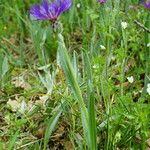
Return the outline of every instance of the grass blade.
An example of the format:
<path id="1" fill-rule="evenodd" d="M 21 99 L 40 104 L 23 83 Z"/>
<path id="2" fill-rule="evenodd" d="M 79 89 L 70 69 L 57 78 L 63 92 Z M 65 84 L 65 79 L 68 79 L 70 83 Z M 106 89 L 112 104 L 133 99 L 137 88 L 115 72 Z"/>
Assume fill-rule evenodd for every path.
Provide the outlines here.
<path id="1" fill-rule="evenodd" d="M 59 106 L 57 109 L 58 109 L 49 120 L 47 126 L 47 127 L 44 138 L 44 150 L 46 150 L 47 145 L 53 130 L 54 130 L 60 116 L 62 112 L 62 108 L 61 110 Z"/>
<path id="2" fill-rule="evenodd" d="M 16 135 L 13 135 L 11 140 L 10 141 L 8 148 L 8 150 L 13 150 L 14 147 L 16 143 L 17 138 L 19 134 L 19 131 L 18 131 L 14 134 Z"/>
<path id="3" fill-rule="evenodd" d="M 75 97 L 77 100 L 80 108 L 81 114 L 81 118 L 84 131 L 84 135 L 88 146 L 90 146 L 90 142 L 89 131 L 88 129 L 89 125 L 88 120 L 89 122 L 88 113 L 86 106 L 82 97 L 81 91 L 77 81 L 75 73 L 73 69 L 73 67 L 68 54 L 65 46 L 63 36 L 60 34 L 58 34 L 59 47 L 58 48 L 59 58 L 64 71 L 67 79 L 71 87 Z"/>

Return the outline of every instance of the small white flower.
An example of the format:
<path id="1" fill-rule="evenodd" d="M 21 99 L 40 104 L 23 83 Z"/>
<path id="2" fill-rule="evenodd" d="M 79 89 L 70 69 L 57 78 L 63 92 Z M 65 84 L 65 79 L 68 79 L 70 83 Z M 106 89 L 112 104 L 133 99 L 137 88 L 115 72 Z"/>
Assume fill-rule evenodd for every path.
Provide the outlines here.
<path id="1" fill-rule="evenodd" d="M 150 96 L 150 83 L 148 83 L 147 86 L 147 92 Z"/>
<path id="2" fill-rule="evenodd" d="M 99 68 L 99 66 L 97 65 L 93 65 L 94 70 L 95 69 Z"/>
<path id="3" fill-rule="evenodd" d="M 121 25 L 122 29 L 126 29 L 128 25 L 127 22 L 121 22 Z"/>
<path id="4" fill-rule="evenodd" d="M 147 47 L 150 47 L 150 43 L 149 44 L 148 42 Z"/>
<path id="5" fill-rule="evenodd" d="M 134 79 L 132 75 L 131 77 L 127 77 L 127 79 L 129 83 L 133 83 L 134 81 Z"/>
<path id="6" fill-rule="evenodd" d="M 142 93 L 143 89 L 143 88 L 138 92 L 141 93 Z"/>
<path id="7" fill-rule="evenodd" d="M 101 45 L 100 44 L 100 48 L 103 50 L 107 49 L 104 47 L 106 46 Z"/>
<path id="8" fill-rule="evenodd" d="M 116 58 L 113 54 L 111 57 L 112 62 L 113 60 L 114 62 Z"/>
<path id="9" fill-rule="evenodd" d="M 76 7 L 79 8 L 81 7 L 81 4 L 79 3 L 77 3 Z"/>
<path id="10" fill-rule="evenodd" d="M 7 28 L 5 25 L 3 29 L 6 30 Z"/>

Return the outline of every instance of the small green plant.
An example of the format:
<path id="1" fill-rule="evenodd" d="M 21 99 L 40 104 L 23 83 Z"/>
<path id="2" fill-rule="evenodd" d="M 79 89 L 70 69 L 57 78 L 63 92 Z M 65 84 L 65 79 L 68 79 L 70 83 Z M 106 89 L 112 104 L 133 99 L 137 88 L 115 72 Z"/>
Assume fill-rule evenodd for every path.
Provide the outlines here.
<path id="1" fill-rule="evenodd" d="M 149 1 L 130 0 L 126 1 L 116 0 L 78 0 L 74 1 L 70 0 L 43 0 L 37 4 L 37 0 L 28 1 L 6 0 L 1 0 L 0 5 L 0 106 L 0 150 L 26 149 L 32 150 L 61 149 L 72 150 L 76 149 L 93 150 L 139 149 L 144 150 L 150 147 L 149 142 L 150 112 L 149 108 L 150 96 L 150 54 L 150 24 Z"/>

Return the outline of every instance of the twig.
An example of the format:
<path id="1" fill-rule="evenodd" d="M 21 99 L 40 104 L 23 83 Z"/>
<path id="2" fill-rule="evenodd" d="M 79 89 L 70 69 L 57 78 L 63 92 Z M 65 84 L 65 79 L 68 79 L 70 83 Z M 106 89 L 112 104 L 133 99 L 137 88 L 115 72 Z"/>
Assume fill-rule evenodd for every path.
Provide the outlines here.
<path id="1" fill-rule="evenodd" d="M 43 140 L 43 138 L 41 139 L 39 139 L 25 144 L 15 149 L 17 150 L 21 149 L 35 143 L 39 141 Z"/>
<path id="2" fill-rule="evenodd" d="M 142 24 L 136 20 L 134 20 L 135 25 L 136 24 L 147 32 L 150 33 L 150 29 L 149 29 Z"/>

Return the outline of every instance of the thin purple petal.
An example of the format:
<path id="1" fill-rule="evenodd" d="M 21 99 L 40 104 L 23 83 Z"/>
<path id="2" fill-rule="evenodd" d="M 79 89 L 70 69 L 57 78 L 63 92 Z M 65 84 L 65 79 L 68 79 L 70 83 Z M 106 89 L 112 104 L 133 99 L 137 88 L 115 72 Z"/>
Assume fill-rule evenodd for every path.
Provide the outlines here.
<path id="1" fill-rule="evenodd" d="M 102 4 L 106 3 L 107 0 L 98 0 L 98 2 Z"/>
<path id="2" fill-rule="evenodd" d="M 72 1 L 70 0 L 56 0 L 57 4 L 58 2 L 61 7 L 59 8 L 61 8 L 60 11 L 63 12 L 67 10 L 71 7 L 72 3 Z"/>
<path id="3" fill-rule="evenodd" d="M 31 7 L 30 12 L 30 13 L 34 18 L 42 20 L 52 20 L 50 21 L 56 20 L 59 16 L 60 15 L 71 7 L 72 3 L 72 0 L 56 0 L 50 3 L 49 4 L 48 0 L 44 0 L 41 2 L 43 3 L 39 5 L 35 5 Z"/>
<path id="4" fill-rule="evenodd" d="M 37 19 L 42 20 L 46 20 L 47 19 L 47 15 L 45 13 L 44 14 L 42 10 L 45 10 L 41 7 L 43 6 L 37 5 L 33 5 L 30 10 L 30 12 L 31 16 L 32 16 Z"/>
<path id="5" fill-rule="evenodd" d="M 146 1 L 145 3 L 144 1 L 144 7 L 148 9 L 150 9 L 150 1 Z"/>
<path id="6" fill-rule="evenodd" d="M 48 0 L 43 0 L 42 5 L 47 13 L 48 13 L 48 7 L 49 5 Z"/>

